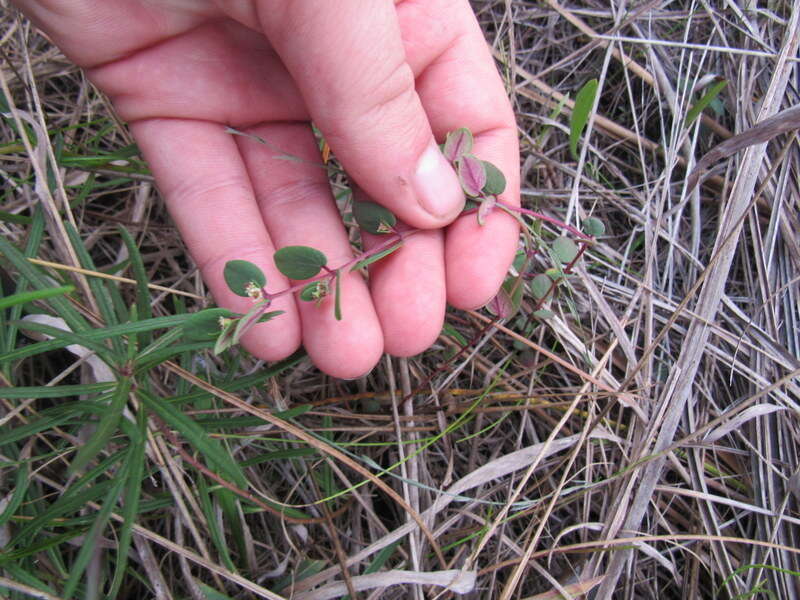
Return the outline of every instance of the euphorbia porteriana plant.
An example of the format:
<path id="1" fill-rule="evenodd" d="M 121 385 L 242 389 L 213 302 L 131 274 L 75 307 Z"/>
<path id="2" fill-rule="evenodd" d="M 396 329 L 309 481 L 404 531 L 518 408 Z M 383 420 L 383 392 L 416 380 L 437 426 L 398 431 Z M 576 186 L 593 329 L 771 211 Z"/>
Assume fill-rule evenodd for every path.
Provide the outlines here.
<path id="1" fill-rule="evenodd" d="M 405 239 L 419 231 L 415 229 L 399 230 L 395 215 L 384 207 L 369 201 L 354 200 L 352 208 L 353 216 L 360 229 L 370 234 L 384 236 L 385 240 L 368 251 L 361 252 L 343 265 L 329 266 L 327 257 L 317 249 L 305 246 L 286 246 L 275 252 L 273 259 L 278 270 L 288 278 L 301 282 L 272 294 L 266 290 L 266 276 L 258 266 L 246 260 L 232 260 L 225 264 L 224 277 L 230 290 L 237 295 L 250 298 L 254 305 L 245 315 L 219 308 L 206 309 L 197 313 L 184 324 L 186 337 L 197 340 L 216 340 L 214 351 L 217 355 L 238 342 L 253 325 L 270 320 L 280 315 L 283 311 L 268 311 L 274 299 L 287 294 L 296 294 L 301 301 L 314 302 L 319 306 L 332 294 L 335 319 L 342 320 L 341 281 L 343 272 L 363 269 L 401 248 Z M 474 212 L 481 226 L 493 210 L 501 209 L 522 220 L 525 216 L 539 222 L 546 221 L 573 236 L 561 235 L 547 245 L 524 234 L 522 260 L 516 276 L 507 279 L 487 308 L 500 317 L 508 318 L 518 311 L 526 289 L 534 301 L 534 315 L 543 319 L 551 313 L 542 307 L 554 294 L 556 288 L 571 271 L 590 243 L 605 230 L 603 223 L 592 216 L 582 223 L 582 231 L 551 217 L 523 208 L 513 206 L 498 200 L 507 185 L 504 175 L 495 165 L 472 154 L 473 136 L 467 128 L 461 128 L 448 134 L 441 150 L 458 175 L 463 190 L 468 199 L 464 212 Z M 532 259 L 538 254 L 546 254 L 553 266 L 541 274 L 531 270 Z"/>

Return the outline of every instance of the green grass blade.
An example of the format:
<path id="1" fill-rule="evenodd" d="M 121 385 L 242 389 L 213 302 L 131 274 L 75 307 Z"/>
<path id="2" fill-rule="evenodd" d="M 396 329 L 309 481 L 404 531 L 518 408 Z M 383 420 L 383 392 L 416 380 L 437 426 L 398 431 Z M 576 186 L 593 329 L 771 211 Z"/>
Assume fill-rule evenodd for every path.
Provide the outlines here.
<path id="1" fill-rule="evenodd" d="M 132 538 L 134 522 L 139 511 L 142 486 L 142 480 L 145 475 L 145 468 L 146 417 L 144 411 L 139 411 L 137 418 L 137 436 L 133 437 L 128 461 L 130 465 L 124 491 L 122 516 L 123 520 L 119 533 L 115 570 L 110 589 L 107 598 L 116 598 L 124 577 Z"/>
<path id="2" fill-rule="evenodd" d="M 4 511 L 0 515 L 0 529 L 4 526 L 18 510 L 24 499 L 28 490 L 30 482 L 28 477 L 30 468 L 27 463 L 23 463 L 18 466 L 13 491 Z"/>
<path id="3" fill-rule="evenodd" d="M 146 319 L 151 318 L 152 314 L 150 302 L 150 296 L 147 273 L 138 246 L 133 238 L 130 234 L 124 227 L 120 226 L 118 230 L 128 250 L 134 277 L 136 281 L 136 300 L 137 312 L 139 319 Z M 147 332 L 139 335 L 140 345 L 145 345 L 150 343 L 152 336 Z"/>
<path id="4" fill-rule="evenodd" d="M 570 131 L 569 146 L 572 157 L 576 160 L 578 159 L 577 149 L 579 140 L 582 133 L 588 122 L 591 111 L 594 104 L 598 86 L 598 79 L 591 79 L 580 89 L 576 97 L 570 121 Z"/>
<path id="5" fill-rule="evenodd" d="M 118 424 L 122 416 L 122 412 L 127 402 L 132 380 L 128 377 L 124 377 L 118 383 L 107 408 L 103 413 L 95 431 L 89 440 L 79 450 L 70 465 L 69 472 L 73 473 L 81 471 L 90 461 L 94 459 L 101 450 L 108 442 L 112 435 L 118 431 Z"/>
<path id="6" fill-rule="evenodd" d="M 3 398 L 10 399 L 51 398 L 62 398 L 74 396 L 94 394 L 107 391 L 115 386 L 114 382 L 101 382 L 103 383 L 50 386 L 8 387 L 1 388 L 0 394 Z"/>
<path id="7" fill-rule="evenodd" d="M 215 508 L 212 499 L 208 484 L 204 476 L 198 476 L 196 480 L 197 482 L 197 490 L 201 508 L 206 518 L 208 526 L 208 534 L 211 539 L 219 557 L 228 569 L 233 572 L 237 571 L 230 554 L 225 534 L 220 527 Z"/>
<path id="8" fill-rule="evenodd" d="M 109 337 L 132 334 L 152 330 L 178 327 L 191 315 L 176 315 L 174 316 L 159 317 L 131 323 L 125 323 L 101 329 L 85 330 L 79 332 L 77 342 L 60 339 L 41 342 L 12 350 L 0 356 L 0 363 L 25 358 L 56 349 L 61 348 L 73 343 L 87 346 L 86 342 L 90 343 L 96 341 L 103 340 Z"/>
<path id="9" fill-rule="evenodd" d="M 86 541 L 82 546 L 75 560 L 70 566 L 70 575 L 62 592 L 64 598 L 72 597 L 96 549 L 95 543 L 100 537 L 108 522 L 119 497 L 126 482 L 130 467 L 130 462 L 126 460 L 121 462 L 121 467 L 112 480 L 113 484 L 104 499 L 100 510 L 97 514 L 93 524 L 86 536 Z"/>
<path id="10" fill-rule="evenodd" d="M 89 277 L 87 280 L 105 325 L 114 325 L 127 318 L 127 315 L 117 315 L 114 306 L 122 304 L 120 298 L 115 304 L 111 293 L 118 293 L 115 283 L 104 279 Z M 94 271 L 98 270 L 79 235 L 71 223 L 66 222 L 65 226 L 68 236 L 82 267 Z M 117 338 L 111 338 L 116 353 L 120 354 L 122 349 L 120 342 Z"/>
<path id="11" fill-rule="evenodd" d="M 71 345 L 79 345 L 93 352 L 111 368 L 117 361 L 112 350 L 101 343 L 99 339 L 91 339 L 83 333 L 76 333 L 41 323 L 27 320 L 19 322 L 23 329 L 43 333 L 63 343 L 61 347 Z M 13 355 L 15 353 L 8 353 L 5 357 Z M 4 357 L 0 357 L 1 362 Z"/>
<path id="12" fill-rule="evenodd" d="M 139 395 L 145 406 L 154 413 L 169 426 L 176 430 L 179 435 L 185 439 L 204 456 L 210 467 L 222 473 L 231 481 L 243 489 L 247 489 L 248 485 L 246 477 L 228 451 L 218 442 L 210 437 L 197 423 L 177 410 L 174 406 L 161 399 L 157 399 L 141 390 Z"/>
<path id="13" fill-rule="evenodd" d="M 699 117 L 703 110 L 709 106 L 719 94 L 727 85 L 727 80 L 719 80 L 711 86 L 708 90 L 691 108 L 688 112 L 685 119 L 684 125 L 688 127 L 690 125 Z"/>
<path id="14" fill-rule="evenodd" d="M 20 279 L 25 279 L 34 289 L 51 289 L 53 285 L 51 280 L 47 278 L 33 265 L 28 261 L 26 256 L 6 240 L 4 236 L 0 236 L 0 251 L 19 273 Z M 48 301 L 56 313 L 64 319 L 73 331 L 82 331 L 89 327 L 87 322 L 64 296 L 53 296 Z"/>
<path id="15" fill-rule="evenodd" d="M 38 300 L 42 300 L 61 295 L 70 293 L 76 289 L 72 284 L 48 289 L 17 293 L 6 297 L 0 298 L 0 310 L 2 310 L 17 305 L 21 305 Z"/>

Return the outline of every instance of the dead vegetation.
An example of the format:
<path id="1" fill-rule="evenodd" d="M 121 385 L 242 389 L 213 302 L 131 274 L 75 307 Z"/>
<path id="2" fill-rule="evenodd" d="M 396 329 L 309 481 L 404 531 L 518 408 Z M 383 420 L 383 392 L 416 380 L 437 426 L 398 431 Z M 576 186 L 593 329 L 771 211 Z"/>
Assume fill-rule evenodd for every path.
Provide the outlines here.
<path id="1" fill-rule="evenodd" d="M 145 374 L 153 406 L 131 401 L 125 414 L 133 420 L 147 408 L 138 510 L 126 517 L 126 491 L 109 501 L 101 493 L 121 475 L 111 457 L 136 445 L 130 432 L 113 436 L 91 464 L 99 471 L 84 497 L 71 494 L 77 483 L 67 468 L 97 411 L 83 413 L 15 440 L 13 432 L 41 421 L 64 398 L 13 394 L 13 387 L 94 384 L 98 377 L 89 360 L 62 349 L 11 360 L 32 341 L 8 328 L 2 342 L 1 459 L 0 518 L 1 585 L 11 597 L 60 597 L 73 568 L 86 569 L 73 593 L 86 598 L 101 597 L 123 564 L 117 597 L 196 598 L 392 598 L 453 597 L 458 589 L 469 598 L 768 598 L 800 598 L 800 474 L 798 470 L 800 381 L 800 150 L 793 108 L 800 104 L 800 9 L 792 3 L 644 3 L 637 5 L 510 1 L 473 3 L 505 78 L 517 113 L 522 150 L 523 204 L 572 223 L 592 214 L 606 223 L 607 233 L 590 252 L 547 320 L 534 319 L 529 304 L 510 322 L 499 322 L 484 312 L 452 312 L 436 347 L 411 360 L 386 358 L 367 378 L 351 382 L 329 380 L 300 357 L 277 366 L 275 374 L 242 353 L 215 359 L 208 351 L 185 352 L 153 365 Z M 74 283 L 73 303 L 97 328 L 103 325 L 97 281 L 114 288 L 127 305 L 135 303 L 137 277 L 118 225 L 131 232 L 141 255 L 155 318 L 202 306 L 207 294 L 158 198 L 150 176 L 103 97 L 29 24 L 4 5 L 2 55 L 3 114 L 0 162 L 4 192 L 0 215 L 1 234 L 55 281 Z M 593 76 L 599 79 L 599 99 L 577 162 L 568 153 L 570 98 Z M 710 149 L 780 113 L 784 125 L 743 142 L 700 174 L 702 183 L 691 190 L 686 177 Z M 195 437 L 198 431 L 228 453 L 246 475 L 247 487 L 230 480 Z M 686 125 L 686 115 L 716 77 L 728 83 L 698 123 Z M 4 254 L 4 296 L 25 274 Z M 98 532 L 89 526 L 108 505 L 109 525 Z M 118 554 L 126 529 L 133 541 L 127 563 Z M 154 408 L 160 401 L 185 417 L 176 421 Z M 74 227 L 92 266 L 69 239 Z M 74 404 L 99 402 L 84 387 Z M 17 535 L 43 514 L 47 516 L 28 537 Z M 42 300 L 28 311 L 58 313 Z M 84 498 L 79 504 L 58 503 L 58 498 Z"/>

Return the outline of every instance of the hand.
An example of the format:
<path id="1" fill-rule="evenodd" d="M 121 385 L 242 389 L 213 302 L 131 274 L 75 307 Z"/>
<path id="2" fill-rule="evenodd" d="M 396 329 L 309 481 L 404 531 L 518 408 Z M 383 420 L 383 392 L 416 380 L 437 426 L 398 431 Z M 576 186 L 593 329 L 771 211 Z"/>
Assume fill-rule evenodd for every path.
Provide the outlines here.
<path id="1" fill-rule="evenodd" d="M 498 165 L 509 182 L 503 201 L 518 204 L 518 149 L 514 116 L 478 25 L 466 0 L 406 0 L 395 5 L 386 0 L 327 2 L 282 1 L 18 0 L 19 5 L 112 100 L 120 116 L 128 121 L 189 250 L 219 305 L 245 313 L 250 302 L 229 292 L 221 274 L 227 260 L 245 259 L 262 266 L 272 293 L 292 285 L 276 269 L 271 257 L 278 247 L 307 244 L 324 252 L 333 268 L 349 260 L 351 248 L 332 197 L 309 124 L 313 120 L 348 173 L 370 198 L 392 210 L 406 225 L 427 230 L 410 238 L 399 252 L 371 267 L 369 287 L 357 272 L 343 280 L 343 321 L 335 321 L 332 312 L 284 295 L 273 306 L 287 314 L 255 327 L 243 340 L 246 348 L 261 359 L 276 360 L 291 354 L 302 341 L 316 366 L 334 376 L 352 378 L 371 370 L 384 351 L 398 355 L 416 355 L 434 342 L 442 326 L 446 301 L 463 309 L 482 305 L 495 294 L 514 255 L 518 236 L 517 221 L 496 210 L 481 228 L 474 215 L 457 217 L 465 201 L 456 177 L 435 146 L 448 131 L 464 126 L 475 132 L 475 154 Z M 268 140 L 269 147 L 226 132 L 227 125 Z"/>

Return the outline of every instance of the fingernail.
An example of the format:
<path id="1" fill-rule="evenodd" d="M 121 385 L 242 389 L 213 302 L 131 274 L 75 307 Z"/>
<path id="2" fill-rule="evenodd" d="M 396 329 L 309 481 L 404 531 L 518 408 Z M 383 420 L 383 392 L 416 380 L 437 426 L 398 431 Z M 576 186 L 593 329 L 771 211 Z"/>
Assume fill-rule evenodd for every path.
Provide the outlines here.
<path id="1" fill-rule="evenodd" d="M 461 210 L 465 202 L 465 198 L 456 174 L 439 149 L 437 143 L 432 142 L 419 158 L 412 181 L 412 186 L 420 204 L 425 211 L 438 218 L 453 216 Z"/>

